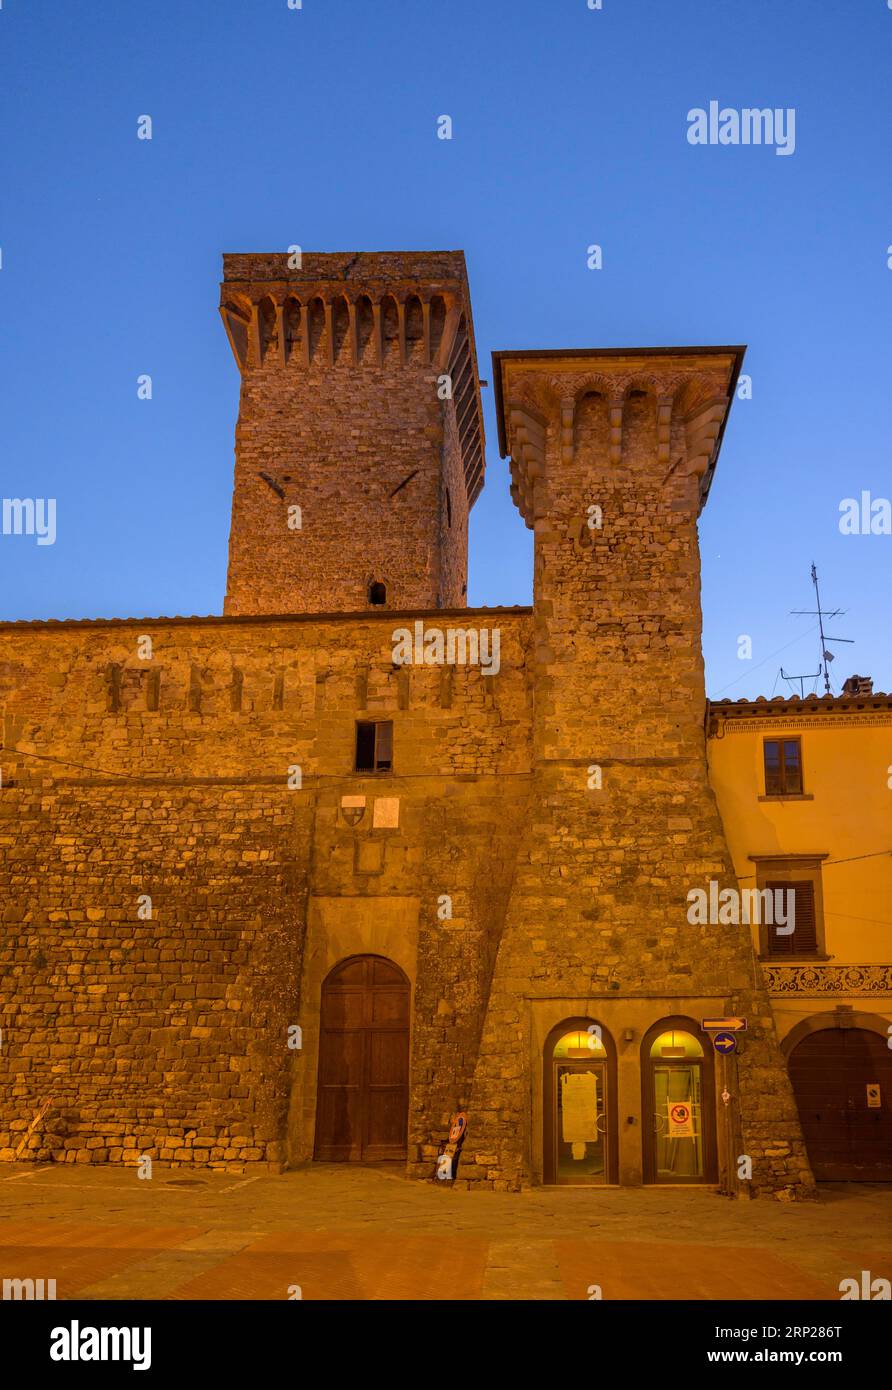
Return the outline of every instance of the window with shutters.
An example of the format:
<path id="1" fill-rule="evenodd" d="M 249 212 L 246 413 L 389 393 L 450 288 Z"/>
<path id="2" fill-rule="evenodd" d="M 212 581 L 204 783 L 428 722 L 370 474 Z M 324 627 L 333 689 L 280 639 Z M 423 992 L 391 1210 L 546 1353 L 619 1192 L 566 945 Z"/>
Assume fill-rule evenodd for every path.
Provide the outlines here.
<path id="1" fill-rule="evenodd" d="M 795 957 L 818 954 L 815 907 L 815 884 L 810 881 L 768 880 L 763 886 L 773 893 L 773 902 L 781 907 L 781 913 L 776 912 L 773 924 L 766 924 L 766 941 L 769 957 Z"/>
<path id="2" fill-rule="evenodd" d="M 823 897 L 821 866 L 826 854 L 816 855 L 784 856 L 778 855 L 750 856 L 756 866 L 756 886 L 760 893 L 758 936 L 760 957 L 766 960 L 790 960 L 827 959 L 824 934 Z M 767 900 L 769 893 L 771 921 L 769 917 Z"/>

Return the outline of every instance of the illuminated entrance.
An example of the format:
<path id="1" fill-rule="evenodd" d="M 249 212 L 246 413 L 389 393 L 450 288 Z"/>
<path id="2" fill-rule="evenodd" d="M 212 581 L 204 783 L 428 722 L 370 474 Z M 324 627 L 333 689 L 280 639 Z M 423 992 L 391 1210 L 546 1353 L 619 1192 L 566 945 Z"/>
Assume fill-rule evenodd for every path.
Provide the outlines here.
<path id="1" fill-rule="evenodd" d="M 543 1174 L 545 1183 L 596 1185 L 616 1181 L 615 1050 L 609 1034 L 592 1019 L 566 1020 L 549 1034 L 544 1051 L 544 1153 Z"/>
<path id="2" fill-rule="evenodd" d="M 690 1019 L 664 1019 L 646 1034 L 642 1047 L 643 1109 L 644 1119 L 644 1176 L 647 1183 L 709 1183 L 717 1180 L 714 1091 L 712 1057 L 693 1030 L 697 1027 Z"/>

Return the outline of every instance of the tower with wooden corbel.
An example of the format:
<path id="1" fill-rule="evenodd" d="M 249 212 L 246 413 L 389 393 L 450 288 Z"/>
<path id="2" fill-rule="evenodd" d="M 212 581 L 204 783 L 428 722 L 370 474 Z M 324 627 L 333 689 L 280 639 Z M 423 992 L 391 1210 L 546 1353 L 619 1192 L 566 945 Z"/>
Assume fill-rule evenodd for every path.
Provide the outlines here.
<path id="1" fill-rule="evenodd" d="M 241 378 L 225 613 L 282 614 L 375 609 L 422 610 L 466 605 L 468 514 L 484 482 L 484 440 L 475 347 L 464 256 L 461 252 L 225 255 L 220 309 Z"/>

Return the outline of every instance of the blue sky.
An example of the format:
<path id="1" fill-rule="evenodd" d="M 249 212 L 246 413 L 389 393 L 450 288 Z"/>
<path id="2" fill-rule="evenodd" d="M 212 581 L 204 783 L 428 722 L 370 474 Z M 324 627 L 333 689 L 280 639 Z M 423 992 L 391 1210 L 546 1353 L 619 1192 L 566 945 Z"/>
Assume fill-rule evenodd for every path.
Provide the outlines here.
<path id="1" fill-rule="evenodd" d="M 489 379 L 492 349 L 747 343 L 752 400 L 736 400 L 702 528 L 705 657 L 710 695 L 754 695 L 787 689 L 777 672 L 817 670 L 817 634 L 788 610 L 814 607 L 808 567 L 817 562 L 826 604 L 848 610 L 830 629 L 856 641 L 837 652 L 835 687 L 854 669 L 892 690 L 889 608 L 892 536 L 839 534 L 842 498 L 892 496 L 888 377 L 892 226 L 890 180 L 892 11 L 884 0 L 735 0 L 605 0 L 599 12 L 582 0 L 305 0 L 300 11 L 281 0 L 156 0 L 150 5 L 4 0 L 0 12 L 0 317 L 0 494 L 57 498 L 57 543 L 38 548 L 33 537 L 0 536 L 0 618 L 219 613 L 224 592 L 238 377 L 216 309 L 223 251 L 464 248 L 468 260 L 481 374 Z M 472 515 L 470 603 L 530 602 L 531 538 L 511 504 L 487 390 L 488 484 Z M 780 158 L 770 146 L 690 146 L 686 113 L 713 100 L 724 106 L 795 108 L 796 153 Z M 136 140 L 137 117 L 153 116 L 153 141 Z M 604 269 L 587 270 L 586 247 L 603 246 Z M 136 378 L 151 373 L 153 401 L 137 400 Z M 436 139 L 437 116 L 452 115 L 454 139 Z M 752 660 L 737 659 L 739 635 L 752 636 Z"/>

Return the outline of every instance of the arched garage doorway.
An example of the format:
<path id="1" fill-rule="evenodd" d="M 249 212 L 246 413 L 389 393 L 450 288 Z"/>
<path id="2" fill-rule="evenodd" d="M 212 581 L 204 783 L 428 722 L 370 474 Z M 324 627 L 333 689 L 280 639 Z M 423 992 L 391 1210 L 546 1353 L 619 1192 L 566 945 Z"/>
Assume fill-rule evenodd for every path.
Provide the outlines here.
<path id="1" fill-rule="evenodd" d="M 369 955 L 349 958 L 333 968 L 322 985 L 319 1066 L 314 1158 L 326 1161 L 365 1161 L 406 1159 L 409 1052 L 409 981 L 400 968 L 383 957 Z"/>
<path id="2" fill-rule="evenodd" d="M 820 1026 L 794 1044 L 788 1055 L 788 1068 L 797 1103 L 803 1135 L 814 1176 L 819 1181 L 892 1181 L 892 1056 L 885 1036 L 868 1028 Z"/>

